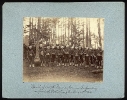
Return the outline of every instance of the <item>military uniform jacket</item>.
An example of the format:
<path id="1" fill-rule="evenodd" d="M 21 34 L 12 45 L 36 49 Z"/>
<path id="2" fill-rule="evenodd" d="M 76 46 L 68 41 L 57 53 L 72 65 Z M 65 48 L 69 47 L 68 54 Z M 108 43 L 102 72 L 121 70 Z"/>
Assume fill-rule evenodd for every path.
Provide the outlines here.
<path id="1" fill-rule="evenodd" d="M 34 53 L 32 49 L 29 49 L 28 51 L 28 55 L 29 57 L 33 57 L 34 55 Z"/>
<path id="2" fill-rule="evenodd" d="M 70 55 L 73 56 L 74 56 L 74 50 L 71 49 L 69 52 Z"/>
<path id="3" fill-rule="evenodd" d="M 98 52 L 97 56 L 97 60 L 100 61 L 102 60 L 102 54 L 101 56 Z"/>
<path id="4" fill-rule="evenodd" d="M 74 54 L 75 56 L 79 56 L 79 54 L 78 50 L 75 50 Z"/>
<path id="5" fill-rule="evenodd" d="M 69 50 L 66 48 L 64 51 L 65 56 L 66 55 L 69 55 Z"/>
<path id="6" fill-rule="evenodd" d="M 88 61 L 90 60 L 90 57 L 88 53 L 85 55 L 85 60 Z"/>
<path id="7" fill-rule="evenodd" d="M 79 50 L 79 55 L 82 56 L 83 56 L 83 50 Z"/>
<path id="8" fill-rule="evenodd" d="M 56 55 L 56 53 L 55 49 L 52 49 L 51 51 L 51 55 Z"/>
<path id="9" fill-rule="evenodd" d="M 46 51 L 46 55 L 44 56 L 50 56 L 51 54 L 50 49 L 47 49 Z"/>

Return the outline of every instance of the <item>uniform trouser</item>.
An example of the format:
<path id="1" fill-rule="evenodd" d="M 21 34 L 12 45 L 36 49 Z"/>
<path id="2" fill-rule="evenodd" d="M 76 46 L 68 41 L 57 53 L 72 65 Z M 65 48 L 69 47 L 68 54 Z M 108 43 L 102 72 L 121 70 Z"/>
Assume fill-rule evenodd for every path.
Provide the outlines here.
<path id="1" fill-rule="evenodd" d="M 64 56 L 62 54 L 62 58 L 61 59 L 63 64 L 64 62 Z"/>
<path id="2" fill-rule="evenodd" d="M 41 55 L 40 57 L 41 61 L 41 63 L 44 63 L 44 56 Z"/>
<path id="3" fill-rule="evenodd" d="M 27 57 L 27 53 L 28 52 L 24 51 L 24 59 L 27 59 L 28 61 Z"/>
<path id="4" fill-rule="evenodd" d="M 34 57 L 33 56 L 29 56 L 29 64 L 32 64 L 30 65 L 34 64 Z"/>
<path id="5" fill-rule="evenodd" d="M 98 60 L 97 62 L 97 66 L 101 66 L 101 60 Z"/>
<path id="6" fill-rule="evenodd" d="M 78 64 L 79 62 L 79 56 L 75 56 L 75 64 Z"/>
<path id="7" fill-rule="evenodd" d="M 62 62 L 62 57 L 63 59 L 62 55 L 58 55 L 58 63 Z"/>
<path id="8" fill-rule="evenodd" d="M 50 61 L 50 55 L 46 55 L 45 59 L 46 57 L 46 63 L 48 64 Z"/>
<path id="9" fill-rule="evenodd" d="M 70 62 L 74 62 L 73 55 L 71 55 L 70 58 Z"/>
<path id="10" fill-rule="evenodd" d="M 86 61 L 86 65 L 89 65 L 89 59 L 84 60 Z"/>
<path id="11" fill-rule="evenodd" d="M 80 63 L 83 63 L 83 57 L 84 56 L 80 55 Z"/>
<path id="12" fill-rule="evenodd" d="M 56 56 L 54 55 L 52 55 L 51 58 L 51 62 L 54 62 L 56 60 Z"/>
<path id="13" fill-rule="evenodd" d="M 69 63 L 69 55 L 65 55 L 64 60 L 65 62 L 63 63 Z"/>

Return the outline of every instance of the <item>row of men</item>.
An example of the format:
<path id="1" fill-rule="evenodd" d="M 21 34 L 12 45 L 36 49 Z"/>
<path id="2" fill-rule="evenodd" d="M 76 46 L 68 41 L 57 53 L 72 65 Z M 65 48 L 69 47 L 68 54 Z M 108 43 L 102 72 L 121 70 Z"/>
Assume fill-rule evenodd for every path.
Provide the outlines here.
<path id="1" fill-rule="evenodd" d="M 58 46 L 60 45 L 56 46 L 48 46 L 42 47 L 42 45 L 40 45 L 39 48 L 39 57 L 41 61 L 41 66 L 50 66 L 51 63 L 52 65 L 56 63 L 58 67 L 59 66 L 63 65 L 66 66 L 73 65 L 77 66 L 81 66 L 83 65 L 87 67 L 90 66 L 94 66 L 98 68 L 102 68 L 103 64 L 103 51 L 100 49 L 95 50 L 90 48 L 91 49 L 87 48 L 83 48 L 79 46 L 80 47 L 76 46 L 74 47 Z M 27 48 L 28 49 L 24 48 L 24 57 L 29 60 L 29 64 L 30 68 L 32 65 L 34 68 L 34 60 L 36 52 L 36 47 L 31 45 Z"/>

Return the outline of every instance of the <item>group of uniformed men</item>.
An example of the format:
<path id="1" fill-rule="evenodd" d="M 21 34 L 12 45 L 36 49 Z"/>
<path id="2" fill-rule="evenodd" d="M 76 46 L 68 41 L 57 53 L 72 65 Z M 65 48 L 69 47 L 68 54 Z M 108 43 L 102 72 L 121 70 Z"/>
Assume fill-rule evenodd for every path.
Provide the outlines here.
<path id="1" fill-rule="evenodd" d="M 83 48 L 80 46 L 71 46 L 71 47 L 67 45 L 68 46 L 65 46 L 61 45 L 63 46 L 58 45 L 54 46 L 46 45 L 48 46 L 42 46 L 42 44 L 40 44 L 39 49 L 39 55 L 41 62 L 41 66 L 47 66 L 47 67 L 52 65 L 53 67 L 54 65 L 61 66 L 76 66 L 93 67 L 91 66 L 98 68 L 102 68 L 103 66 L 103 50 L 99 49 L 101 48 L 96 49 L 88 48 Z M 34 67 L 34 60 L 36 52 L 36 46 L 34 45 L 29 45 L 28 49 L 27 46 L 24 45 L 24 59 L 28 59 L 29 65 L 29 67 Z"/>

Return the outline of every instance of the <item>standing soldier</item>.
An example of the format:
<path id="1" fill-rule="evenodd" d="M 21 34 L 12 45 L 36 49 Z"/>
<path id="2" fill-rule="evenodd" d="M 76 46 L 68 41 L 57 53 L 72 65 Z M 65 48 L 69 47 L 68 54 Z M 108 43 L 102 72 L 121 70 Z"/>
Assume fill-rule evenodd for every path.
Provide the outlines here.
<path id="1" fill-rule="evenodd" d="M 62 65 L 62 59 L 63 53 L 62 52 L 62 48 L 60 46 L 59 51 L 59 64 Z"/>
<path id="2" fill-rule="evenodd" d="M 63 56 L 62 52 L 62 48 L 59 46 L 57 54 L 58 56 L 58 66 L 62 65 L 62 56 Z"/>
<path id="3" fill-rule="evenodd" d="M 24 56 L 23 54 L 23 59 L 28 61 L 27 56 L 28 48 L 24 43 L 23 46 L 23 52 Z"/>
<path id="4" fill-rule="evenodd" d="M 46 61 L 46 65 L 49 66 L 50 64 L 50 54 L 51 56 L 50 51 L 50 46 L 47 46 L 46 55 L 45 54 Z"/>
<path id="5" fill-rule="evenodd" d="M 43 65 L 44 67 L 44 50 L 42 46 L 42 44 L 40 44 L 39 49 L 39 53 L 41 61 L 41 67 Z"/>
<path id="6" fill-rule="evenodd" d="M 57 53 L 58 57 L 58 66 L 60 66 L 61 55 L 60 48 L 59 46 L 58 51 L 58 55 Z"/>
<path id="7" fill-rule="evenodd" d="M 44 56 L 44 60 L 43 58 L 44 62 L 44 66 L 46 66 L 46 53 L 47 47 L 45 45 L 43 48 Z"/>
<path id="8" fill-rule="evenodd" d="M 69 55 L 70 57 L 69 50 L 69 45 L 67 45 L 66 52 L 67 62 L 67 66 L 71 65 L 69 63 Z"/>
<path id="9" fill-rule="evenodd" d="M 80 62 L 80 66 L 84 65 L 83 64 L 83 50 L 81 46 L 79 48 L 79 54 Z"/>
<path id="10" fill-rule="evenodd" d="M 74 63 L 74 47 L 72 46 L 69 53 L 70 55 L 70 65 L 73 65 Z"/>
<path id="11" fill-rule="evenodd" d="M 34 67 L 34 55 L 35 57 L 34 52 L 32 48 L 32 45 L 29 46 L 28 55 L 29 63 L 29 67 L 32 67 L 30 66 Z"/>
<path id="12" fill-rule="evenodd" d="M 74 60 L 75 66 L 78 66 L 79 60 L 79 56 L 78 47 L 76 45 L 75 50 L 75 54 L 74 52 L 75 55 Z"/>
<path id="13" fill-rule="evenodd" d="M 103 68 L 103 50 L 101 50 L 102 61 L 101 62 L 101 68 Z"/>
<path id="14" fill-rule="evenodd" d="M 63 65 L 63 58 L 64 60 L 63 55 L 63 46 L 61 46 L 60 51 L 60 64 Z"/>
<path id="15" fill-rule="evenodd" d="M 51 53 L 51 62 L 53 65 L 54 67 L 54 63 L 56 59 L 56 51 L 54 47 L 55 46 L 52 46 Z"/>
<path id="16" fill-rule="evenodd" d="M 64 46 L 61 46 L 61 53 L 62 55 L 61 58 L 62 56 L 61 61 L 62 65 L 64 65 Z"/>
<path id="17" fill-rule="evenodd" d="M 65 66 L 69 66 L 69 50 L 68 45 L 67 45 L 64 50 L 64 54 Z"/>
<path id="18" fill-rule="evenodd" d="M 101 50 L 99 50 L 97 56 L 97 68 L 101 68 L 102 66 L 102 56 L 101 52 L 102 54 Z"/>
<path id="19" fill-rule="evenodd" d="M 36 45 L 34 44 L 33 43 L 32 48 L 34 52 L 35 55 L 36 53 Z"/>
<path id="20" fill-rule="evenodd" d="M 90 63 L 91 65 L 89 66 L 93 67 L 94 65 L 95 60 L 95 56 L 93 51 L 92 49 L 90 56 Z"/>
<path id="21" fill-rule="evenodd" d="M 93 66 L 94 67 L 96 67 L 96 63 L 97 59 L 96 54 L 96 50 L 94 49 L 92 53 L 92 56 L 93 60 L 92 58 Z M 91 58 L 90 57 L 90 59 L 91 59 Z"/>
<path id="22" fill-rule="evenodd" d="M 86 64 L 85 58 L 86 54 L 86 48 L 83 48 L 83 60 L 85 66 Z"/>
<path id="23" fill-rule="evenodd" d="M 89 68 L 91 65 L 92 59 L 90 59 L 92 54 L 92 48 L 90 48 L 88 49 L 89 61 Z"/>
<path id="24" fill-rule="evenodd" d="M 59 45 L 57 43 L 56 48 L 56 58 L 57 66 L 59 66 Z"/>
<path id="25" fill-rule="evenodd" d="M 97 51 L 98 53 L 97 49 L 94 49 L 94 66 L 96 69 L 97 65 Z"/>
<path id="26" fill-rule="evenodd" d="M 86 67 L 89 67 L 89 60 L 90 62 L 89 53 L 89 49 L 87 47 L 85 59 L 86 63 Z"/>

